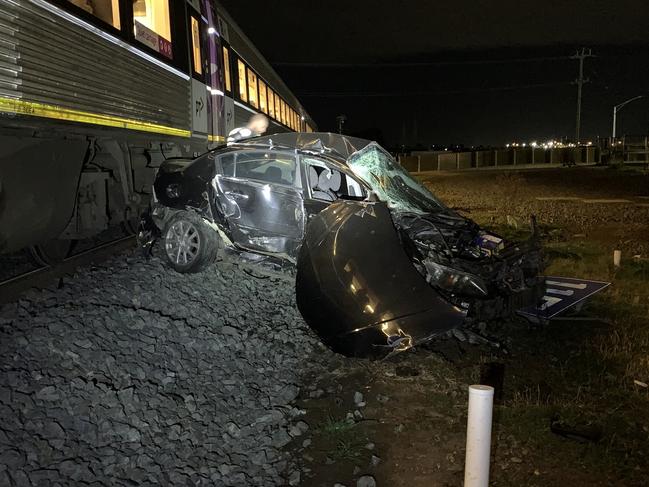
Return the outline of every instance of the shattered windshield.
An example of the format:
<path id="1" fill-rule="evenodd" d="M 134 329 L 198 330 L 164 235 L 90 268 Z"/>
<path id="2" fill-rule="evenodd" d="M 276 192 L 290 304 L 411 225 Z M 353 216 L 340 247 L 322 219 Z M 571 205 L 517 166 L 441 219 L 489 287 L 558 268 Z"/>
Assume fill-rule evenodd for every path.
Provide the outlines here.
<path id="1" fill-rule="evenodd" d="M 391 209 L 420 213 L 435 212 L 448 209 L 440 201 L 421 184 L 417 181 L 384 150 L 377 143 L 371 143 L 361 150 L 354 153 L 347 161 L 350 168 L 367 183 L 382 201 L 386 202 Z"/>

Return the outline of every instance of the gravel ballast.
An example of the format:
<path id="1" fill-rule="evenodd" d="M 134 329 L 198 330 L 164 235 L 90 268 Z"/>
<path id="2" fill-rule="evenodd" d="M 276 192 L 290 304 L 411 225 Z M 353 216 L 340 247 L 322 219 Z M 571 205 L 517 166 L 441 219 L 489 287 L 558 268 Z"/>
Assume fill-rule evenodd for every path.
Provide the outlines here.
<path id="1" fill-rule="evenodd" d="M 236 265 L 221 263 L 198 275 L 181 275 L 169 269 L 159 261 L 120 256 L 98 266 L 79 270 L 74 277 L 64 278 L 61 288 L 29 292 L 21 300 L 0 308 L 0 418 L 0 485 L 282 485 L 295 476 L 294 464 L 283 449 L 291 440 L 290 429 L 300 421 L 301 411 L 290 405 L 299 393 L 301 376 L 324 366 L 330 355 L 306 326 L 295 306 L 293 281 L 251 277 Z"/>

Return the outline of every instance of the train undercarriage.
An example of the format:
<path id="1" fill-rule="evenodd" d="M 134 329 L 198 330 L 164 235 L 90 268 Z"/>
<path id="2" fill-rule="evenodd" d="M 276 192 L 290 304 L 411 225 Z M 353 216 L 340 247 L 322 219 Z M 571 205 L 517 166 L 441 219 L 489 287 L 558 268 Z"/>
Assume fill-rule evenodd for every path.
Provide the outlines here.
<path id="1" fill-rule="evenodd" d="M 48 265 L 66 258 L 74 248 L 75 242 L 95 236 L 112 227 L 121 226 L 129 233 L 135 233 L 140 213 L 148 206 L 151 185 L 158 167 L 166 158 L 188 156 L 205 150 L 205 143 L 178 142 L 172 138 L 155 140 L 145 135 L 135 136 L 97 132 L 89 133 L 65 134 L 50 130 L 25 128 L 0 131 L 0 253 L 11 253 L 25 248 L 38 265 Z"/>

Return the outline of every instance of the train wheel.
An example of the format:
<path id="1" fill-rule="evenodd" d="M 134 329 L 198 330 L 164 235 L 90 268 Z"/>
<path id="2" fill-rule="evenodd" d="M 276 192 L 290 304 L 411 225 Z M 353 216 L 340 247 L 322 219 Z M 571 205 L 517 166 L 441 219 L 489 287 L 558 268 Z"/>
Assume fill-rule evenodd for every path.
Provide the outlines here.
<path id="1" fill-rule="evenodd" d="M 38 265 L 45 266 L 53 265 L 62 261 L 70 255 L 75 243 L 75 240 L 54 239 L 44 243 L 29 247 L 29 252 L 32 258 Z"/>

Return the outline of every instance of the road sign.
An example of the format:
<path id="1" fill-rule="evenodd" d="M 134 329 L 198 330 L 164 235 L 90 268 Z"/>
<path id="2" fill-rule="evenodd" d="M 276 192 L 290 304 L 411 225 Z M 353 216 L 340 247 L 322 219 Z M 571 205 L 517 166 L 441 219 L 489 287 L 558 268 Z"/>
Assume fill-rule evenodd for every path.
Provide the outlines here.
<path id="1" fill-rule="evenodd" d="M 540 304 L 536 306 L 530 306 L 517 311 L 519 314 L 529 319 L 541 321 L 551 319 L 569 308 L 574 306 L 596 293 L 601 291 L 611 284 L 608 282 L 571 278 L 551 276 L 545 276 L 546 290 Z"/>

